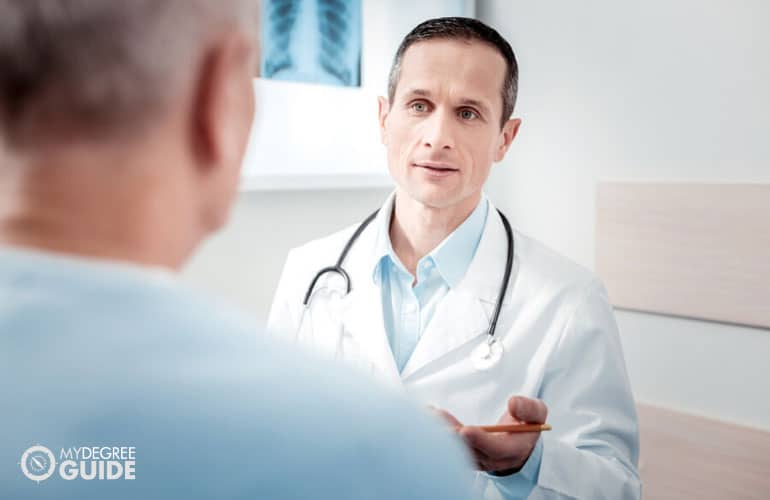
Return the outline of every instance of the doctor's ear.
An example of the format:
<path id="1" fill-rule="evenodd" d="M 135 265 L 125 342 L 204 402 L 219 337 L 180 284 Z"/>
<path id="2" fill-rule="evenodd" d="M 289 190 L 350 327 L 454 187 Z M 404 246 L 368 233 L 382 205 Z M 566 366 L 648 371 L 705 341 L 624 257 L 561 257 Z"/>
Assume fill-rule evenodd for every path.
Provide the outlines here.
<path id="1" fill-rule="evenodd" d="M 387 133 L 386 120 L 388 116 L 390 109 L 390 104 L 387 98 L 380 96 L 378 98 L 378 119 L 379 123 L 381 140 L 382 144 L 387 145 L 388 142 L 387 137 Z"/>
<path id="2" fill-rule="evenodd" d="M 516 118 L 514 119 L 510 119 L 504 124 L 500 133 L 500 139 L 495 155 L 495 162 L 501 162 L 513 141 L 518 133 L 521 123 L 521 119 Z"/>

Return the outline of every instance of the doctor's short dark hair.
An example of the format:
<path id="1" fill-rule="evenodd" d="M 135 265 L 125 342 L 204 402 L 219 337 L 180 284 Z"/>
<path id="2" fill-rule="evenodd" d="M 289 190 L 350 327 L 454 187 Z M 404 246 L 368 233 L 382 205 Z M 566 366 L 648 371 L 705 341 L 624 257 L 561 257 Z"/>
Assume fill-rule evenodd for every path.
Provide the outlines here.
<path id="1" fill-rule="evenodd" d="M 506 72 L 501 91 L 503 107 L 501 122 L 501 128 L 513 113 L 518 89 L 518 64 L 514 53 L 510 45 L 496 30 L 476 19 L 463 17 L 444 17 L 427 20 L 415 27 L 402 41 L 397 51 L 390 71 L 388 85 L 388 100 L 393 102 L 400 75 L 402 59 L 407 49 L 415 43 L 435 39 L 453 39 L 469 41 L 476 40 L 486 43 L 497 49 L 506 62 Z"/>
<path id="2" fill-rule="evenodd" d="M 236 26 L 256 39 L 257 1 L 247 0 L 0 0 L 0 144 L 19 150 L 30 149 L 54 142 L 65 143 L 75 138 L 102 138 L 106 135 L 139 130 L 179 91 L 177 83 L 193 71 L 203 49 L 202 39 L 223 24 Z"/>

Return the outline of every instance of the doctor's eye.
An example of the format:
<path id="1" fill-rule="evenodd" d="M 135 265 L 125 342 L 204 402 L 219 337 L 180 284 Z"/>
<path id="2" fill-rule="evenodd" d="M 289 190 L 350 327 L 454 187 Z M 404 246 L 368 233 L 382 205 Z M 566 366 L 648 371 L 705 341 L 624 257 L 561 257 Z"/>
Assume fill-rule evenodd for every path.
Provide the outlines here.
<path id="1" fill-rule="evenodd" d="M 478 118 L 479 116 L 477 112 L 473 110 L 468 108 L 463 108 L 465 109 L 460 110 L 459 115 L 463 120 L 473 120 Z"/>
<path id="2" fill-rule="evenodd" d="M 409 107 L 411 111 L 418 113 L 424 113 L 428 111 L 428 104 L 423 101 L 416 101 L 411 103 L 410 103 Z"/>

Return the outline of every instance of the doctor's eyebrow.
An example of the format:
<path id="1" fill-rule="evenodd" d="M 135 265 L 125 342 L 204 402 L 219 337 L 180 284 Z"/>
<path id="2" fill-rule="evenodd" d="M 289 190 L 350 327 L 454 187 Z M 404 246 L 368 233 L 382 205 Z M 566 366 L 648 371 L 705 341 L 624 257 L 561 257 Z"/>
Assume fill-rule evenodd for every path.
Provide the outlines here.
<path id="1" fill-rule="evenodd" d="M 404 100 L 408 100 L 414 97 L 420 97 L 431 98 L 431 92 L 425 89 L 414 88 L 407 91 L 403 94 Z"/>

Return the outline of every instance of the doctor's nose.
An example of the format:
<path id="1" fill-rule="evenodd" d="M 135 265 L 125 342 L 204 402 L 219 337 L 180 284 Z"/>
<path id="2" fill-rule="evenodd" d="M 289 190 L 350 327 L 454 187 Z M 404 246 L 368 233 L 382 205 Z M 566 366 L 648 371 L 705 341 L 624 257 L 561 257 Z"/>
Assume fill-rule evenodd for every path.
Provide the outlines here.
<path id="1" fill-rule="evenodd" d="M 437 150 L 443 149 L 444 150 L 452 149 L 455 147 L 454 136 L 454 132 L 452 126 L 451 118 L 444 113 L 440 112 L 434 112 L 424 123 L 422 142 L 424 147 L 426 147 Z"/>

